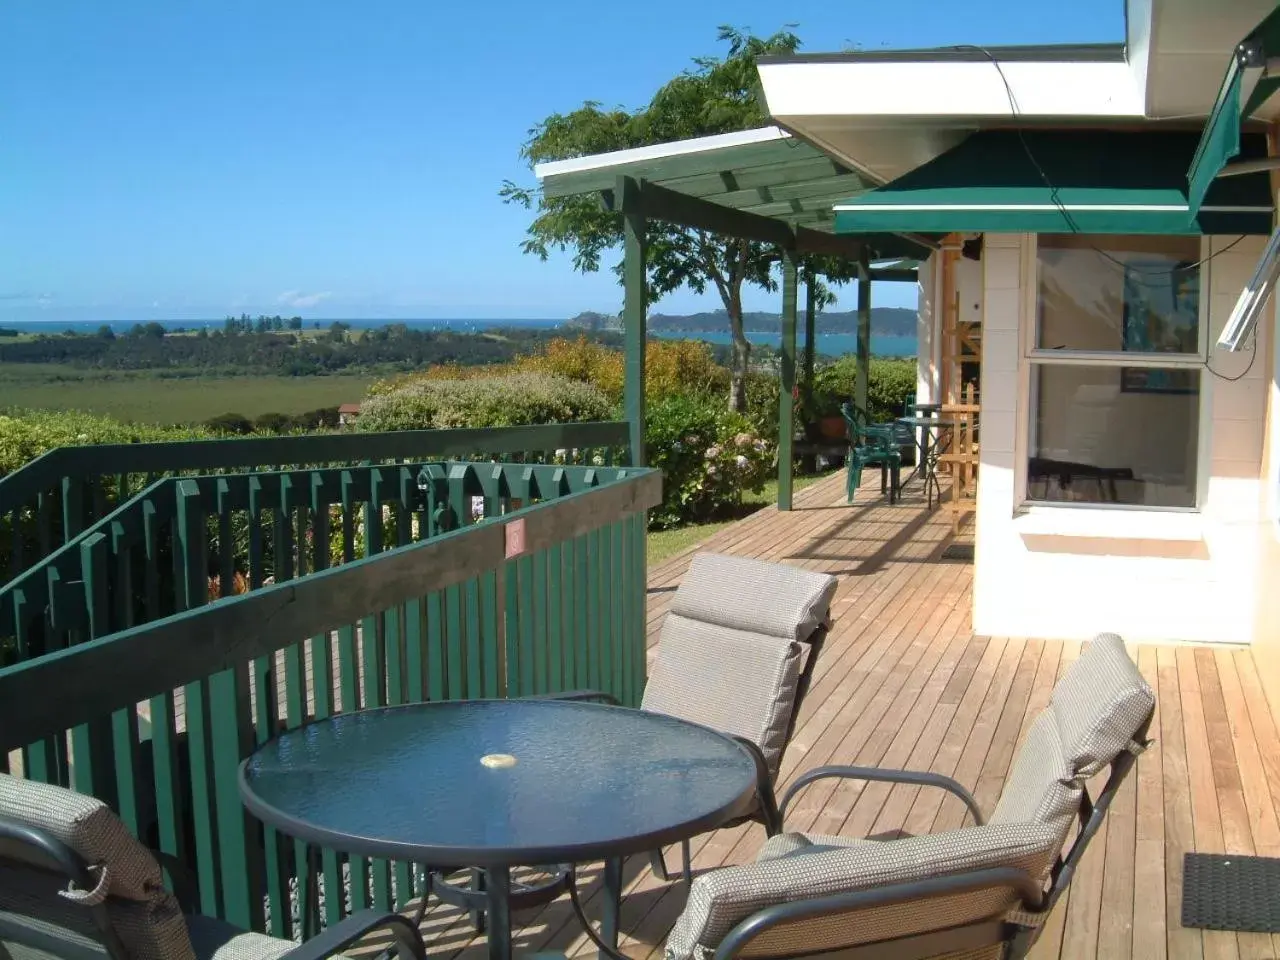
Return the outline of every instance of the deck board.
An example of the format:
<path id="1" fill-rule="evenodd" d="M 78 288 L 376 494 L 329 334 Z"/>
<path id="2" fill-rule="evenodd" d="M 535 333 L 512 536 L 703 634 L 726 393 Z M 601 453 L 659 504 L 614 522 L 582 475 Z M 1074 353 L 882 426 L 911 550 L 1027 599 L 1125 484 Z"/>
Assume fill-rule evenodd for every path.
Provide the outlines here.
<path id="1" fill-rule="evenodd" d="M 846 505 L 839 476 L 802 490 L 788 515 L 769 508 L 721 530 L 707 541 L 650 569 L 648 625 L 651 655 L 672 596 L 694 552 L 707 550 L 768 559 L 835 574 L 841 580 L 833 605 L 835 620 L 780 774 L 783 787 L 800 772 L 825 763 L 863 763 L 929 769 L 954 776 L 974 791 L 985 814 L 991 813 L 1028 726 L 1047 702 L 1053 684 L 1080 654 L 1082 644 L 1032 638 L 975 636 L 971 629 L 972 565 L 940 556 L 951 538 L 947 513 L 927 510 L 918 495 L 887 506 L 870 477 L 854 505 Z M 1190 850 L 1280 855 L 1280 734 L 1248 650 L 1233 646 L 1135 645 L 1129 649 L 1159 695 L 1153 746 L 1141 757 L 1065 896 L 1046 923 L 1032 955 L 1040 960 L 1061 958 L 1274 957 L 1280 944 L 1267 936 L 1190 930 L 1180 927 L 1182 858 Z M 815 784 L 798 797 L 788 814 L 788 828 L 859 836 L 926 832 L 958 827 L 967 819 L 962 804 L 937 790 L 828 782 Z M 682 886 L 658 882 L 639 861 L 629 864 L 622 919 L 624 951 L 635 958 L 660 957 L 662 943 L 685 902 Z M 563 900 L 517 916 L 517 951 L 549 949 L 584 958 L 593 952 Z M 695 870 L 750 861 L 764 836 L 759 826 L 744 826 L 699 837 L 692 842 Z M 482 960 L 484 947 L 454 910 L 437 906 L 427 916 L 432 952 Z M 588 912 L 597 910 L 595 869 L 584 872 Z"/>

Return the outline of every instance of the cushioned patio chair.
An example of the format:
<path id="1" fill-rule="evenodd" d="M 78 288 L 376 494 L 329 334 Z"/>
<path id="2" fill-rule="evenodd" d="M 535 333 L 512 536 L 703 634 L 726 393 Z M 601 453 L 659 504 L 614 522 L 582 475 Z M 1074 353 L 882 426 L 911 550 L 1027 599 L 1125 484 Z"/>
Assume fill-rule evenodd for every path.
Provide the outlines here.
<path id="1" fill-rule="evenodd" d="M 782 813 L 799 790 L 823 778 L 845 778 L 945 788 L 965 802 L 977 825 L 926 836 L 879 840 L 783 833 L 768 838 L 752 864 L 715 870 L 693 881 L 688 903 L 666 942 L 666 960 L 729 960 L 734 957 L 771 958 L 840 954 L 842 958 L 975 958 L 1023 957 L 1034 943 L 1042 922 L 1068 885 L 1090 839 L 1101 826 L 1115 792 L 1143 749 L 1156 701 L 1115 635 L 1098 637 L 1055 687 L 1049 705 L 1031 726 L 991 818 L 984 823 L 977 804 L 960 783 L 938 774 L 851 767 L 820 767 L 800 777 L 783 798 Z M 1104 786 L 1091 798 L 1086 783 L 1109 768 Z"/>
<path id="2" fill-rule="evenodd" d="M 830 607 L 837 583 L 835 577 L 782 564 L 741 557 L 704 553 L 695 556 L 670 605 L 640 708 L 695 722 L 730 734 L 748 746 L 757 762 L 759 780 L 756 806 L 749 816 L 762 822 L 771 835 L 782 828 L 773 787 L 830 624 Z M 668 878 L 659 853 L 652 862 L 658 875 Z"/>
<path id="3" fill-rule="evenodd" d="M 761 821 L 771 835 L 782 828 L 774 788 L 783 754 L 794 731 L 797 715 L 830 624 L 830 608 L 837 578 L 782 564 L 704 552 L 695 556 L 674 596 L 663 627 L 652 670 L 642 695 L 641 708 L 698 723 L 734 736 L 750 750 L 757 767 L 757 803 L 743 818 Z M 483 929 L 482 901 L 478 895 L 480 875 L 473 871 L 469 889 L 444 882 L 442 876 L 460 868 L 431 865 L 432 890 L 444 901 L 469 908 L 476 929 Z M 617 702 L 599 691 L 581 690 L 547 695 L 551 698 Z M 671 880 L 660 850 L 651 855 L 652 870 L 663 880 Z M 683 845 L 683 879 L 690 882 L 689 843 Z"/>
<path id="4" fill-rule="evenodd" d="M 165 858 L 179 896 L 164 887 L 161 866 L 154 854 L 139 843 L 106 805 L 94 798 L 53 786 L 0 774 L 0 960 L 35 960 L 43 958 L 133 960 L 322 960 L 358 943 L 375 930 L 392 936 L 400 960 L 425 960 L 425 949 L 416 928 L 402 916 L 370 910 L 354 914 L 301 945 L 235 927 L 222 921 L 195 914 L 194 892 L 185 869 Z"/>

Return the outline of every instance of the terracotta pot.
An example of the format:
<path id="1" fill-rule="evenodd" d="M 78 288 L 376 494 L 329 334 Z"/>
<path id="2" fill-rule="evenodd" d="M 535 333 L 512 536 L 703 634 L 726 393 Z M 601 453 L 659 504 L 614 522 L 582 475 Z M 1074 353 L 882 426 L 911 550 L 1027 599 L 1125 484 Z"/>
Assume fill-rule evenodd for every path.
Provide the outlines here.
<path id="1" fill-rule="evenodd" d="M 828 416 L 821 418 L 818 422 L 819 431 L 822 437 L 829 440 L 840 440 L 846 438 L 846 425 L 843 416 Z"/>

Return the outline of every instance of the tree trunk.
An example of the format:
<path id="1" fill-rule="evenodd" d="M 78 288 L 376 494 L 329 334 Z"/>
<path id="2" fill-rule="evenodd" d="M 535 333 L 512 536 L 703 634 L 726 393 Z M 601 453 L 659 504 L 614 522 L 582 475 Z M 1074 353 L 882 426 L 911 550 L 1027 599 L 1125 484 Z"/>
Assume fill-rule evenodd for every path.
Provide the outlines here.
<path id="1" fill-rule="evenodd" d="M 742 306 L 740 296 L 735 293 L 730 299 L 727 309 L 731 330 L 732 344 L 731 377 L 728 406 L 730 411 L 742 413 L 746 411 L 746 381 L 749 368 L 751 344 L 745 337 Z"/>

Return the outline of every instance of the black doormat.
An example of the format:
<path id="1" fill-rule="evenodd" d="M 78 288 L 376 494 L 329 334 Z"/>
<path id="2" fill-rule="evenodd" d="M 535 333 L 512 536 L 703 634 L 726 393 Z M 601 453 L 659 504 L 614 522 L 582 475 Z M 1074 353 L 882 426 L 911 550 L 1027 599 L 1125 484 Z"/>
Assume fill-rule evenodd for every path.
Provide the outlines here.
<path id="1" fill-rule="evenodd" d="M 1249 932 L 1280 932 L 1280 858 L 1187 853 L 1184 859 L 1182 908 L 1182 925 L 1186 927 Z"/>
<path id="2" fill-rule="evenodd" d="M 941 556 L 943 560 L 964 561 L 974 561 L 974 545 L 967 543 L 954 543 L 943 549 Z"/>

